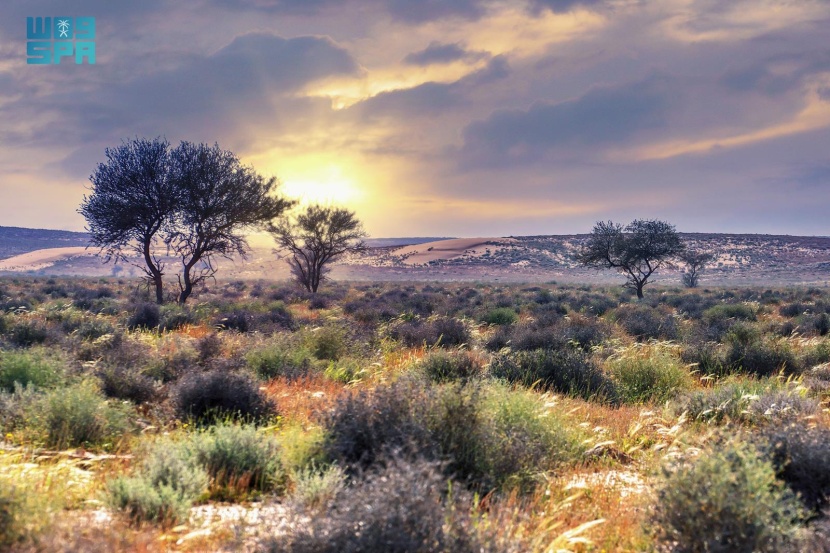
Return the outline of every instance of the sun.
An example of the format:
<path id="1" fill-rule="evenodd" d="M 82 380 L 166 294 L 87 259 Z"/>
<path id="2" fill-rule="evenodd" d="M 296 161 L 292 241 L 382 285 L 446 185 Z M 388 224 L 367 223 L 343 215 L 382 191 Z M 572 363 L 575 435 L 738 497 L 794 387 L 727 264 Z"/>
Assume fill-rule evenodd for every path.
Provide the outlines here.
<path id="1" fill-rule="evenodd" d="M 310 203 L 335 204 L 341 205 L 351 203 L 359 199 L 362 194 L 349 177 L 344 175 L 341 169 L 336 166 L 328 166 L 320 169 L 309 171 L 308 173 L 286 178 L 282 183 L 282 191 L 288 197 L 298 200 L 301 204 Z"/>

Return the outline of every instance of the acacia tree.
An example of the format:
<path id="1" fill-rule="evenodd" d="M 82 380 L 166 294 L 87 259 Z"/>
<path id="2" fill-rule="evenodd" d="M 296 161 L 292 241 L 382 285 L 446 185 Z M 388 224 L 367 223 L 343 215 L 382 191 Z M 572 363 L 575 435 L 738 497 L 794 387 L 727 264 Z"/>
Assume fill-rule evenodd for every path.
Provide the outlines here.
<path id="1" fill-rule="evenodd" d="M 664 221 L 652 220 L 636 220 L 624 227 L 611 221 L 596 223 L 587 241 L 577 255 L 577 260 L 584 265 L 598 269 L 614 269 L 628 277 L 626 286 L 635 289 L 638 298 L 643 298 L 643 288 L 656 270 L 663 265 L 671 265 L 672 259 L 684 252 L 684 246 L 674 226 Z"/>
<path id="2" fill-rule="evenodd" d="M 90 196 L 85 196 L 78 211 L 85 217 L 92 245 L 97 246 L 107 262 L 113 260 L 133 264 L 141 269 L 150 283 L 155 286 L 156 302 L 163 303 L 163 289 L 164 263 L 155 253 L 164 240 L 163 236 L 169 229 L 178 202 L 176 188 L 169 178 L 169 144 L 166 140 L 158 138 L 151 140 L 138 138 L 111 149 L 105 149 L 106 162 L 100 163 L 90 177 L 92 185 Z M 143 260 L 143 265 L 134 261 L 136 255 Z"/>
<path id="3" fill-rule="evenodd" d="M 180 291 L 177 302 L 184 304 L 196 285 L 215 275 L 214 259 L 216 255 L 227 257 L 233 254 L 245 255 L 248 246 L 242 232 L 266 226 L 291 206 L 294 202 L 272 195 L 278 183 L 276 178 L 265 179 L 249 167 L 243 165 L 232 152 L 220 149 L 218 145 L 197 144 L 182 142 L 171 154 L 171 180 L 178 193 L 179 203 L 175 213 L 174 230 L 168 238 L 168 243 L 181 259 L 182 273 L 178 275 Z"/>
<path id="4" fill-rule="evenodd" d="M 316 293 L 321 282 L 325 279 L 331 264 L 347 252 L 360 250 L 365 247 L 363 239 L 367 236 L 354 212 L 341 208 L 310 205 L 293 220 L 287 217 L 283 217 L 269 229 L 279 246 L 288 251 L 287 261 L 296 280 L 310 292 Z"/>
<path id="5" fill-rule="evenodd" d="M 685 286 L 690 288 L 694 288 L 698 286 L 700 275 L 706 266 L 714 260 L 715 256 L 710 253 L 693 250 L 687 250 L 680 255 L 680 260 L 685 263 L 685 269 L 682 275 L 682 281 Z"/>

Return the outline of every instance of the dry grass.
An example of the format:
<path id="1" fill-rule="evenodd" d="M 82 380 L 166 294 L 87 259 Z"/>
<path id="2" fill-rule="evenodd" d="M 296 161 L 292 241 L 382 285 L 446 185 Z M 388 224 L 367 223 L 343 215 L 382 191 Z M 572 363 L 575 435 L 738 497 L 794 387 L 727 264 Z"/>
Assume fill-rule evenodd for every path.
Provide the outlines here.
<path id="1" fill-rule="evenodd" d="M 315 421 L 319 413 L 328 410 L 346 389 L 345 385 L 316 374 L 313 374 L 296 379 L 277 378 L 270 381 L 264 386 L 264 390 L 268 396 L 276 401 L 279 411 L 286 421 L 295 421 L 301 423 L 310 423 Z"/>

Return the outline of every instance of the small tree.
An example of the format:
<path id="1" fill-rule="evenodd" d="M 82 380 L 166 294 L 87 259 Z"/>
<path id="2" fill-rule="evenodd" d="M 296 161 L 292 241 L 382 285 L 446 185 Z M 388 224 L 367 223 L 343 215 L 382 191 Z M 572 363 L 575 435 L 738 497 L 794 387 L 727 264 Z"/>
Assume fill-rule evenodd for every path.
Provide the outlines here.
<path id="1" fill-rule="evenodd" d="M 184 304 L 196 285 L 215 275 L 214 256 L 219 255 L 227 257 L 233 254 L 245 255 L 248 246 L 242 231 L 266 226 L 294 203 L 272 195 L 277 185 L 276 178 L 265 179 L 249 167 L 243 166 L 237 157 L 231 152 L 220 149 L 218 145 L 212 146 L 182 142 L 171 154 L 171 179 L 178 193 L 179 203 L 175 216 L 175 228 L 168 239 L 168 243 L 182 260 L 182 272 L 179 276 L 179 288 L 178 303 Z"/>
<path id="2" fill-rule="evenodd" d="M 362 239 L 367 236 L 355 214 L 348 209 L 310 205 L 293 220 L 284 217 L 269 229 L 280 247 L 288 251 L 289 257 L 287 259 L 295 279 L 309 291 L 315 293 L 330 269 L 329 265 L 347 252 L 361 250 L 364 246 Z"/>
<path id="3" fill-rule="evenodd" d="M 584 265 L 598 269 L 614 269 L 627 276 L 626 286 L 635 289 L 638 298 L 643 298 L 643 288 L 653 273 L 661 266 L 671 264 L 671 260 L 683 252 L 684 247 L 674 226 L 666 222 L 655 220 L 636 220 L 625 227 L 610 221 L 596 223 L 586 243 L 577 255 L 577 260 Z"/>
<path id="4" fill-rule="evenodd" d="M 98 165 L 90 178 L 92 185 L 92 193 L 84 198 L 78 211 L 85 217 L 92 244 L 100 249 L 107 262 L 113 260 L 133 264 L 144 272 L 149 282 L 155 286 L 156 302 L 163 303 L 163 286 L 164 264 L 155 252 L 164 240 L 162 236 L 170 225 L 177 203 L 176 190 L 169 178 L 168 141 L 157 138 L 152 140 L 136 139 L 105 151 L 107 161 Z M 143 260 L 143 265 L 134 261 L 136 255 Z"/>
<path id="5" fill-rule="evenodd" d="M 680 255 L 680 260 L 685 263 L 685 269 L 682 275 L 682 281 L 685 286 L 690 288 L 694 288 L 698 286 L 700 275 L 708 264 L 712 262 L 715 257 L 713 254 L 694 250 L 687 250 Z"/>

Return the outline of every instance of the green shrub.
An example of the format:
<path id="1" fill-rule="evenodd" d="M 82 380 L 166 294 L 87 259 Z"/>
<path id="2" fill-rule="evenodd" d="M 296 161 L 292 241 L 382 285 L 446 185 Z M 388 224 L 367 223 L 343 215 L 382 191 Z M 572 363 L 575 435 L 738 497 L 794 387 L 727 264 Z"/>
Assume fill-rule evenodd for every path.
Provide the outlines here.
<path id="1" fill-rule="evenodd" d="M 253 425 L 242 425 L 222 424 L 212 427 L 195 437 L 192 444 L 195 461 L 206 470 L 211 479 L 211 497 L 222 499 L 241 497 L 251 491 L 265 491 L 279 489 L 284 485 L 285 476 L 280 463 L 279 447 L 275 439 L 260 432 Z"/>
<path id="2" fill-rule="evenodd" d="M 734 370 L 759 376 L 771 376 L 783 371 L 790 374 L 800 372 L 799 365 L 790 345 L 785 339 L 777 339 L 761 338 L 756 334 L 736 333 L 734 328 L 727 336 L 729 347 L 726 356 L 726 362 Z"/>
<path id="3" fill-rule="evenodd" d="M 608 370 L 615 381 L 620 398 L 625 402 L 637 404 L 651 402 L 661 403 L 692 387 L 692 379 L 688 371 L 668 352 L 652 348 L 639 348 L 638 350 L 626 352 L 622 355 L 610 358 L 607 364 Z"/>
<path id="4" fill-rule="evenodd" d="M 111 447 L 127 433 L 131 426 L 129 421 L 130 409 L 123 404 L 111 403 L 106 400 L 92 381 L 85 381 L 68 387 L 50 391 L 42 400 L 40 417 L 46 434 L 45 440 L 48 446 L 59 448 L 99 446 Z"/>
<path id="5" fill-rule="evenodd" d="M 260 379 L 269 380 L 277 377 L 298 378 L 307 375 L 311 369 L 311 360 L 307 351 L 303 348 L 286 346 L 276 344 L 252 351 L 245 356 L 247 365 Z"/>
<path id="6" fill-rule="evenodd" d="M 776 479 L 774 469 L 769 462 L 761 459 L 754 448 L 738 442 L 717 445 L 704 452 L 695 460 L 682 462 L 664 469 L 662 480 L 657 487 L 657 497 L 651 521 L 659 540 L 675 551 L 692 553 L 718 551 L 743 552 L 780 551 L 795 541 L 803 511 L 794 494 Z"/>
<path id="7" fill-rule="evenodd" d="M 150 378 L 134 368 L 114 367 L 102 367 L 96 374 L 101 382 L 102 391 L 107 397 L 126 400 L 139 404 L 152 400 L 157 394 L 155 382 Z"/>
<path id="8" fill-rule="evenodd" d="M 531 351 L 521 351 L 510 354 L 499 354 L 494 357 L 490 366 L 490 373 L 493 377 L 530 386 L 537 385 L 546 390 L 554 390 L 561 393 L 588 399 L 592 398 L 614 402 L 617 397 L 616 386 L 591 359 L 587 354 L 574 349 L 550 350 L 539 349 Z"/>
<path id="9" fill-rule="evenodd" d="M 756 321 L 757 307 L 751 304 L 739 303 L 732 304 L 721 304 L 710 307 L 703 312 L 703 318 L 705 322 L 711 325 L 723 320 L 731 319 L 747 321 Z"/>
<path id="10" fill-rule="evenodd" d="M 0 389 L 9 392 L 13 391 L 16 383 L 24 387 L 30 384 L 39 387 L 49 387 L 58 384 L 62 379 L 61 370 L 57 361 L 48 357 L 41 351 L 30 350 L 18 352 L 13 351 L 5 352 L 0 352 Z"/>
<path id="11" fill-rule="evenodd" d="M 341 329 L 333 327 L 327 326 L 316 329 L 313 334 L 311 347 L 313 355 L 318 359 L 325 360 L 336 360 L 346 353 L 346 343 L 344 333 Z"/>
<path id="12" fill-rule="evenodd" d="M 11 343 L 20 347 L 29 347 L 37 344 L 41 344 L 45 342 L 48 336 L 46 328 L 42 323 L 35 321 L 23 320 L 13 324 L 7 333 L 8 338 Z"/>
<path id="13" fill-rule="evenodd" d="M 336 465 L 330 465 L 319 467 L 312 465 L 295 472 L 292 476 L 293 489 L 291 493 L 291 499 L 307 509 L 325 509 L 341 491 L 345 490 L 346 480 L 346 473 Z"/>
<path id="14" fill-rule="evenodd" d="M 197 464 L 191 451 L 188 441 L 174 441 L 170 439 L 160 439 L 153 443 L 145 453 L 133 476 L 116 478 L 107 483 L 107 503 L 113 508 L 124 512 L 132 521 L 137 523 L 145 521 L 154 522 L 167 526 L 187 520 L 189 511 L 194 501 L 206 492 L 209 480 L 206 471 Z"/>
<path id="15" fill-rule="evenodd" d="M 681 361 L 689 365 L 693 365 L 693 370 L 696 370 L 703 375 L 716 376 L 724 376 L 731 372 L 724 354 L 717 343 L 709 341 L 707 342 L 696 342 L 683 345 L 680 354 Z"/>
<path id="16" fill-rule="evenodd" d="M 418 364 L 418 368 L 431 380 L 435 382 L 445 382 L 468 379 L 480 375 L 483 369 L 482 363 L 479 358 L 469 351 L 460 350 L 455 351 L 433 350 L 426 355 Z"/>
<path id="17" fill-rule="evenodd" d="M 615 310 L 613 316 L 628 334 L 638 340 L 660 339 L 673 340 L 678 337 L 678 330 L 675 318 L 670 314 L 664 313 L 650 306 L 641 304 L 623 304 Z"/>
<path id="18" fill-rule="evenodd" d="M 517 313 L 512 309 L 508 307 L 500 307 L 491 310 L 483 317 L 483 321 L 488 324 L 497 325 L 509 325 L 515 323 L 518 319 Z"/>

